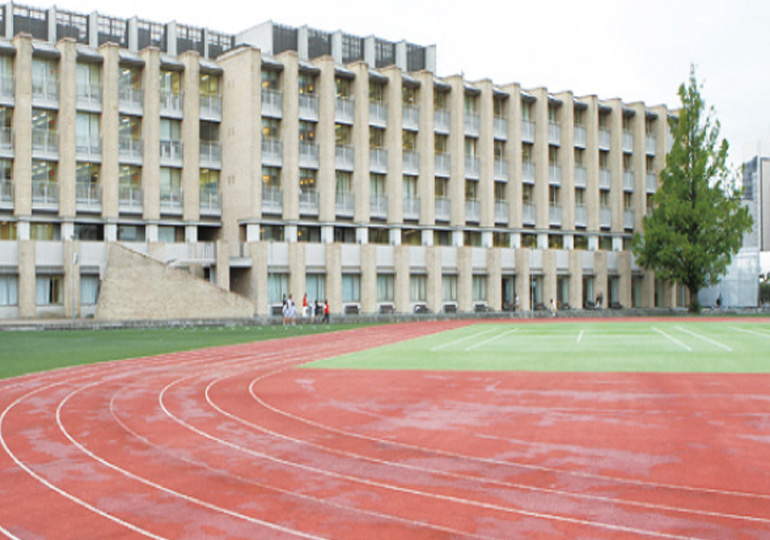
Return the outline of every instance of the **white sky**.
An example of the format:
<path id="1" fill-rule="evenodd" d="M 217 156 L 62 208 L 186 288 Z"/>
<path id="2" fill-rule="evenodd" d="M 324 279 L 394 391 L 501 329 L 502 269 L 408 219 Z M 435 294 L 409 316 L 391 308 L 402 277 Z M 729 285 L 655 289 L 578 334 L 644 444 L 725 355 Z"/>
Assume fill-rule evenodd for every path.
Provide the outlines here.
<path id="1" fill-rule="evenodd" d="M 695 63 L 698 80 L 704 85 L 702 93 L 708 105 L 713 106 L 722 125 L 721 135 L 730 142 L 732 161 L 739 164 L 763 137 L 765 153 L 770 153 L 770 100 L 765 95 L 770 86 L 770 32 L 770 1 L 760 0 L 527 0 L 523 2 L 496 0 L 399 0 L 277 1 L 209 0 L 180 2 L 149 0 L 124 1 L 62 0 L 55 3 L 59 8 L 86 13 L 93 11 L 126 18 L 136 15 L 144 19 L 160 22 L 174 21 L 233 34 L 266 20 L 296 26 L 304 25 L 327 31 L 341 30 L 360 36 L 374 35 L 393 41 L 405 40 L 422 45 L 437 44 L 437 76 L 463 73 L 468 80 L 488 78 L 499 84 L 518 82 L 525 88 L 544 87 L 553 92 L 571 90 L 577 95 L 595 94 L 602 98 L 619 97 L 627 102 L 642 101 L 650 105 L 678 106 L 677 88 L 688 76 L 690 63 Z M 26 0 L 23 4 L 49 8 L 52 3 Z"/>

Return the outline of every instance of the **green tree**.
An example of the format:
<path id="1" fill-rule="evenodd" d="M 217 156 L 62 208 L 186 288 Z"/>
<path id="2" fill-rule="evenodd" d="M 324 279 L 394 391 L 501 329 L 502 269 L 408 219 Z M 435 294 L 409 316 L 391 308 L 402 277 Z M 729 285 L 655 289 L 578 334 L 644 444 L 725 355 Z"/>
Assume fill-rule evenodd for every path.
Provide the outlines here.
<path id="1" fill-rule="evenodd" d="M 733 255 L 741 248 L 744 233 L 751 229 L 752 219 L 747 208 L 741 205 L 741 191 L 735 188 L 737 176 L 727 166 L 728 143 L 724 140 L 718 143 L 720 125 L 711 108 L 707 110 L 696 80 L 694 67 L 691 67 L 689 82 L 681 85 L 678 92 L 682 103 L 677 117 L 669 118 L 669 126 L 674 141 L 666 159 L 666 166 L 660 173 L 660 186 L 652 198 L 652 211 L 643 221 L 643 234 L 635 233 L 632 248 L 641 267 L 654 271 L 658 278 L 675 281 L 687 287 L 691 295 L 690 311 L 698 311 L 697 293 L 705 286 L 716 283 L 724 275 Z"/>

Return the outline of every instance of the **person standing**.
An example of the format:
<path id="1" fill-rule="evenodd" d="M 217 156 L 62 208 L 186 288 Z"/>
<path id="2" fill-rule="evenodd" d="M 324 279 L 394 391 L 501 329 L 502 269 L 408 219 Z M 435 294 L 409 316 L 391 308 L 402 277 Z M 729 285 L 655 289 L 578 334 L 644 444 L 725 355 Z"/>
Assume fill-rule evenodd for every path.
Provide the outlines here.
<path id="1" fill-rule="evenodd" d="M 330 310 L 328 300 L 324 300 L 324 306 L 323 311 L 324 309 L 324 314 L 323 321 L 328 325 L 330 322 Z"/>
<path id="2" fill-rule="evenodd" d="M 302 314 L 303 318 L 307 318 L 309 314 L 309 309 L 308 305 L 307 294 L 305 293 L 303 297 L 302 304 Z"/>
<path id="3" fill-rule="evenodd" d="M 557 307 L 555 300 L 552 298 L 551 297 L 550 304 L 550 305 L 552 317 L 556 317 Z"/>

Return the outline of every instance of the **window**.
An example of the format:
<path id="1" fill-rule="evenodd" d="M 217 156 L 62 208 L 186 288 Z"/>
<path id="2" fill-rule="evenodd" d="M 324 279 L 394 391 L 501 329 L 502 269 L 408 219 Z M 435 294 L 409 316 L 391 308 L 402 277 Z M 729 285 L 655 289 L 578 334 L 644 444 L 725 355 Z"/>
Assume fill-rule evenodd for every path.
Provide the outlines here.
<path id="1" fill-rule="evenodd" d="M 342 301 L 343 303 L 356 302 L 360 301 L 360 274 L 343 273 L 342 276 L 341 285 Z"/>
<path id="2" fill-rule="evenodd" d="M 446 154 L 448 151 L 449 143 L 448 139 L 450 138 L 447 135 L 435 134 L 434 144 L 435 154 Z"/>
<path id="3" fill-rule="evenodd" d="M 76 141 L 77 151 L 89 153 L 93 151 L 98 151 L 100 144 L 100 115 L 91 113 L 77 112 L 76 117 Z"/>
<path id="4" fill-rule="evenodd" d="M 599 248 L 600 250 L 611 251 L 612 249 L 612 237 L 608 236 L 600 236 L 599 239 Z"/>
<path id="5" fill-rule="evenodd" d="M 32 91 L 33 95 L 44 96 L 57 96 L 57 64 L 55 60 L 46 59 L 33 57 L 32 62 Z"/>
<path id="6" fill-rule="evenodd" d="M 481 239 L 481 233 L 477 231 L 464 231 L 463 234 L 464 245 L 472 247 L 481 247 L 482 244 Z"/>
<path id="7" fill-rule="evenodd" d="M 370 81 L 369 88 L 369 99 L 371 102 L 375 102 L 379 103 L 384 102 L 385 94 L 385 87 L 384 83 L 374 81 Z"/>
<path id="8" fill-rule="evenodd" d="M 217 122 L 213 122 L 201 120 L 199 124 L 199 138 L 201 142 L 215 143 L 219 141 L 219 134 L 220 124 Z"/>
<path id="9" fill-rule="evenodd" d="M 448 108 L 448 96 L 449 96 L 448 92 L 438 91 L 440 90 L 434 90 L 434 109 L 443 111 Z"/>
<path id="10" fill-rule="evenodd" d="M 493 232 L 493 246 L 496 247 L 506 248 L 511 247 L 510 240 L 510 233 L 504 232 Z"/>
<path id="11" fill-rule="evenodd" d="M 305 169 L 303 167 L 300 171 L 300 193 L 310 193 L 316 191 L 316 177 L 317 171 L 313 169 Z"/>
<path id="12" fill-rule="evenodd" d="M 444 199 L 449 198 L 449 179 L 445 178 L 436 178 L 434 185 L 434 191 L 436 199 Z"/>
<path id="13" fill-rule="evenodd" d="M 406 130 L 403 130 L 402 135 L 402 146 L 403 150 L 408 152 L 412 152 L 416 151 L 417 145 L 417 134 L 418 133 Z"/>
<path id="14" fill-rule="evenodd" d="M 99 164 L 93 163 L 79 163 L 76 164 L 76 183 L 80 186 L 94 186 L 98 185 L 99 181 L 100 168 Z"/>
<path id="15" fill-rule="evenodd" d="M 0 221 L 0 240 L 17 240 L 17 226 L 15 222 Z"/>
<path id="16" fill-rule="evenodd" d="M 537 235 L 532 233 L 521 233 L 521 246 L 524 248 L 537 248 Z"/>
<path id="17" fill-rule="evenodd" d="M 442 301 L 447 302 L 457 302 L 457 275 L 442 275 Z"/>
<path id="18" fill-rule="evenodd" d="M 384 174 L 372 173 L 370 175 L 370 194 L 373 196 L 385 196 L 385 182 L 386 178 Z"/>
<path id="19" fill-rule="evenodd" d="M 558 152 L 559 148 L 554 146 L 549 146 L 549 165 L 553 166 L 558 165 L 559 159 Z"/>
<path id="20" fill-rule="evenodd" d="M 530 184 L 522 184 L 522 200 L 523 204 L 534 204 L 534 187 Z"/>
<path id="21" fill-rule="evenodd" d="M 145 238 L 144 232 L 144 228 L 140 226 L 119 225 L 117 233 L 117 239 L 121 241 L 132 242 L 143 242 Z"/>
<path id="22" fill-rule="evenodd" d="M 559 111 L 557 107 L 551 104 L 549 104 L 548 109 L 548 117 L 549 123 L 558 123 L 559 119 L 558 114 Z"/>
<path id="23" fill-rule="evenodd" d="M 563 236 L 556 234 L 548 234 L 548 247 L 551 249 L 563 249 Z"/>
<path id="24" fill-rule="evenodd" d="M 336 171 L 335 178 L 335 192 L 338 194 L 347 194 L 352 193 L 353 188 L 352 185 L 352 173 L 344 171 Z"/>
<path id="25" fill-rule="evenodd" d="M 302 94 L 315 94 L 315 75 L 310 73 L 304 72 L 300 72 L 298 77 L 299 93 Z"/>
<path id="26" fill-rule="evenodd" d="M 554 206 L 559 205 L 559 196 L 560 188 L 555 186 L 549 186 L 549 205 Z"/>
<path id="27" fill-rule="evenodd" d="M 306 275 L 305 285 L 307 297 L 309 302 L 322 302 L 326 299 L 325 288 L 325 274 L 320 274 L 310 273 Z"/>
<path id="28" fill-rule="evenodd" d="M 140 91 L 142 87 L 141 68 L 132 66 L 121 66 L 119 73 L 119 87 L 122 95 L 123 93 L 131 90 Z"/>
<path id="29" fill-rule="evenodd" d="M 385 145 L 385 130 L 381 128 L 374 127 L 370 127 L 369 130 L 370 140 L 369 142 L 370 148 L 383 148 Z"/>
<path id="30" fill-rule="evenodd" d="M 42 131 L 47 132 L 56 130 L 56 111 L 53 111 L 45 109 L 36 109 L 32 108 L 32 117 L 31 121 L 33 133 L 37 131 Z"/>
<path id="31" fill-rule="evenodd" d="M 335 144 L 338 146 L 347 146 L 351 144 L 352 138 L 352 130 L 351 126 L 343 124 L 335 124 Z"/>
<path id="32" fill-rule="evenodd" d="M 603 190 L 602 189 L 599 193 L 600 197 L 600 206 L 603 207 L 609 207 L 609 191 Z"/>
<path id="33" fill-rule="evenodd" d="M 465 94 L 464 99 L 464 108 L 465 114 L 470 115 L 474 115 L 478 114 L 478 100 L 476 96 L 469 94 Z"/>
<path id="34" fill-rule="evenodd" d="M 181 95 L 182 89 L 181 72 L 162 70 L 159 75 L 160 79 L 160 88 L 161 96 L 172 95 Z"/>
<path id="35" fill-rule="evenodd" d="M 199 86 L 201 95 L 208 96 L 218 96 L 220 92 L 220 77 L 209 73 L 201 73 L 200 78 L 200 86 Z"/>
<path id="36" fill-rule="evenodd" d="M 422 274 L 410 274 L 410 302 L 425 302 L 427 298 L 427 277 Z"/>
<path id="37" fill-rule="evenodd" d="M 141 169 L 140 167 L 125 165 L 121 165 L 119 169 L 119 185 L 121 190 L 126 189 L 138 190 L 141 186 Z"/>
<path id="38" fill-rule="evenodd" d="M 56 172 L 56 163 L 46 161 L 32 160 L 32 183 L 36 184 L 51 182 L 56 182 L 57 177 Z"/>
<path id="39" fill-rule="evenodd" d="M 417 88 L 412 86 L 407 85 L 403 85 L 402 90 L 402 96 L 403 104 L 407 106 L 416 106 L 417 102 Z"/>
<path id="40" fill-rule="evenodd" d="M 181 122 L 178 120 L 165 118 L 161 118 L 160 123 L 160 141 L 172 141 L 176 142 L 181 140 Z"/>
<path id="41" fill-rule="evenodd" d="M 58 305 L 62 305 L 63 299 L 63 276 L 60 274 L 40 274 L 36 276 L 36 305 L 41 306 Z"/>
<path id="42" fill-rule="evenodd" d="M 280 81 L 279 83 L 280 72 L 273 70 L 261 70 L 261 82 L 263 90 L 267 90 L 278 91 L 280 88 Z"/>
<path id="43" fill-rule="evenodd" d="M 506 188 L 507 184 L 503 182 L 494 182 L 494 200 L 497 202 L 506 202 Z"/>
<path id="44" fill-rule="evenodd" d="M 405 199 L 416 199 L 418 196 L 418 186 L 417 188 L 418 176 L 404 175 L 403 178 L 403 195 Z"/>
<path id="45" fill-rule="evenodd" d="M 576 107 L 574 111 L 574 122 L 575 126 L 580 127 L 584 126 L 585 122 L 585 110 Z"/>
<path id="46" fill-rule="evenodd" d="M 477 155 L 477 150 L 478 140 L 474 138 L 469 137 L 465 137 L 464 142 L 465 140 L 465 154 L 466 158 L 474 159 Z"/>
<path id="47" fill-rule="evenodd" d="M 390 234 L 388 229 L 382 228 L 369 228 L 368 231 L 368 237 L 369 243 L 376 244 L 382 244 L 387 245 L 390 241 Z"/>
<path id="48" fill-rule="evenodd" d="M 160 191 L 161 201 L 172 202 L 177 202 L 181 203 L 181 171 L 177 169 L 165 167 L 160 167 Z"/>
<path id="49" fill-rule="evenodd" d="M 76 78 L 77 92 L 79 97 L 93 97 L 95 98 L 100 96 L 100 70 L 98 65 L 94 64 L 77 63 L 76 66 Z"/>
<path id="50" fill-rule="evenodd" d="M 80 300 L 82 305 L 95 305 L 98 299 L 99 285 L 99 279 L 98 275 L 81 275 L 80 282 Z"/>
<path id="51" fill-rule="evenodd" d="M 498 140 L 494 140 L 494 159 L 500 161 L 505 159 L 505 141 Z"/>
<path id="52" fill-rule="evenodd" d="M 260 229 L 260 237 L 263 241 L 284 242 L 284 230 L 283 226 L 277 225 L 263 225 Z"/>
<path id="53" fill-rule="evenodd" d="M 218 170 L 200 169 L 199 180 L 201 196 L 216 196 L 219 192 L 219 179 L 220 173 Z"/>
<path id="54" fill-rule="evenodd" d="M 268 139 L 275 140 L 280 138 L 280 120 L 278 119 L 267 117 L 262 117 L 262 135 L 264 139 Z"/>
<path id="55" fill-rule="evenodd" d="M 123 143 L 127 143 L 130 141 L 137 141 L 141 139 L 141 118 L 133 116 L 120 115 L 119 120 L 119 137 Z"/>
<path id="56" fill-rule="evenodd" d="M 472 281 L 472 292 L 474 301 L 487 301 L 487 275 L 474 275 Z"/>
<path id="57" fill-rule="evenodd" d="M 478 200 L 478 182 L 474 180 L 465 180 L 465 201 L 473 201 Z"/>
<path id="58" fill-rule="evenodd" d="M 503 98 L 495 98 L 493 103 L 494 111 L 494 117 L 506 117 L 506 107 L 507 100 Z"/>
<path id="59" fill-rule="evenodd" d="M 522 121 L 530 121 L 532 117 L 532 101 L 522 101 Z"/>
<path id="60" fill-rule="evenodd" d="M 573 238 L 574 249 L 588 250 L 588 237 L 584 235 L 575 235 Z"/>
<path id="61" fill-rule="evenodd" d="M 451 246 L 451 232 L 446 230 L 438 230 L 434 232 L 434 245 L 439 246 Z"/>
<path id="62" fill-rule="evenodd" d="M 522 161 L 525 163 L 532 163 L 534 154 L 533 145 L 528 143 L 522 143 Z"/>
<path id="63" fill-rule="evenodd" d="M 394 302 L 394 294 L 395 278 L 393 274 L 377 274 L 377 302 Z"/>
<path id="64" fill-rule="evenodd" d="M 299 121 L 299 140 L 305 142 L 315 142 L 315 134 L 316 124 L 313 122 L 303 121 Z"/>
<path id="65" fill-rule="evenodd" d="M 288 274 L 284 273 L 268 273 L 268 302 L 274 305 L 282 303 L 283 298 L 289 294 L 288 279 Z"/>
<path id="66" fill-rule="evenodd" d="M 0 306 L 13 306 L 18 305 L 18 276 L 13 274 L 0 274 Z"/>
<path id="67" fill-rule="evenodd" d="M 581 188 L 575 188 L 575 205 L 583 205 L 585 204 L 584 199 L 585 201 L 585 189 Z"/>

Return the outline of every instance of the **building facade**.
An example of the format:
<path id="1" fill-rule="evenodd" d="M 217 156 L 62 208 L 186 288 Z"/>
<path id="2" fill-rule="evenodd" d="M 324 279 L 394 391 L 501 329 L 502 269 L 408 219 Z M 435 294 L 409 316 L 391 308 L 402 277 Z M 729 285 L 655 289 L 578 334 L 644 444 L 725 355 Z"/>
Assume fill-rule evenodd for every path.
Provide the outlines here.
<path id="1" fill-rule="evenodd" d="M 177 267 L 183 267 L 254 302 L 257 315 L 272 315 L 284 295 L 329 301 L 334 313 L 503 310 L 536 308 L 555 300 L 564 308 L 593 307 L 600 296 L 604 307 L 670 307 L 684 304 L 683 292 L 637 267 L 629 250 L 632 233 L 639 230 L 669 146 L 667 107 L 507 85 L 435 74 L 436 47 L 266 23 L 233 36 L 188 26 L 7 4 L 0 9 L 0 120 L 0 317 L 90 316 L 95 312 L 109 244 L 114 241 Z"/>

